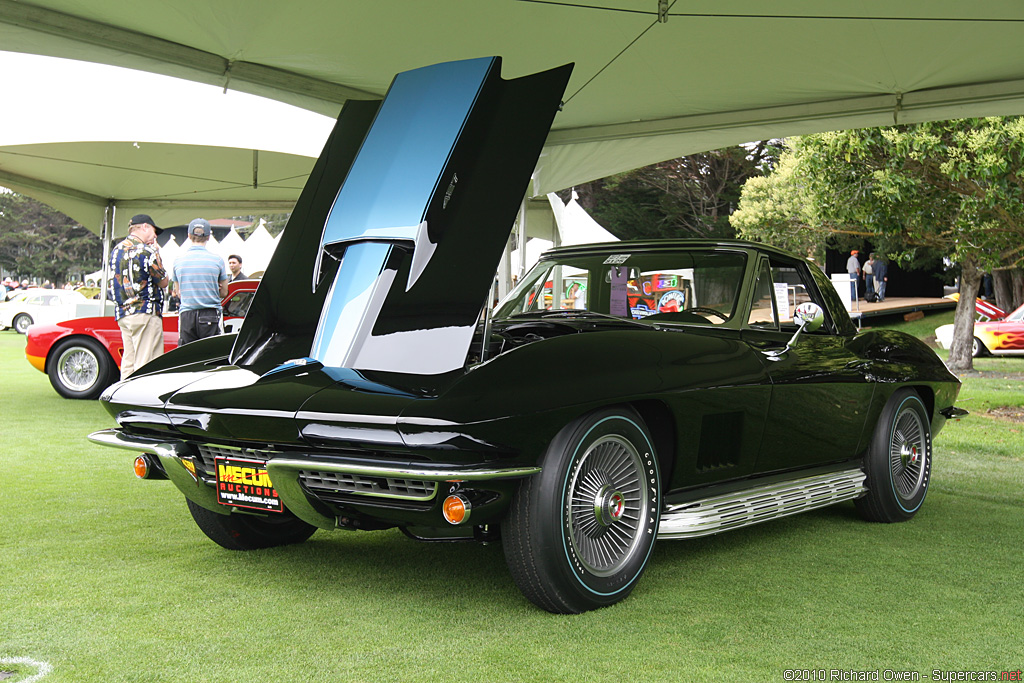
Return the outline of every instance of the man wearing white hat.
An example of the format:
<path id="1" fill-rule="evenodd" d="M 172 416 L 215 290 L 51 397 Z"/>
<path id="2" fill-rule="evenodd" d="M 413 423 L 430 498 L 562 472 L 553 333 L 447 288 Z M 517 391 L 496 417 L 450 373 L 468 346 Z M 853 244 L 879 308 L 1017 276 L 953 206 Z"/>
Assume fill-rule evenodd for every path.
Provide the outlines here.
<path id="1" fill-rule="evenodd" d="M 188 230 L 190 245 L 175 261 L 173 268 L 174 281 L 181 300 L 179 316 L 179 346 L 201 339 L 219 334 L 223 331 L 221 316 L 221 301 L 227 293 L 229 276 L 223 259 L 206 248 L 211 232 L 210 224 L 206 219 L 198 218 L 190 222 Z"/>

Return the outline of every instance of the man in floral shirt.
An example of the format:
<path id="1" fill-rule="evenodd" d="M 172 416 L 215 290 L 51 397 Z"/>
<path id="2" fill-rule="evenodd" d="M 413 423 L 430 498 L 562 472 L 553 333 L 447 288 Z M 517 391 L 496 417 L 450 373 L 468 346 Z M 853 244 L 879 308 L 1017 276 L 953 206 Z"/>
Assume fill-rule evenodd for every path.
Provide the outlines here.
<path id="1" fill-rule="evenodd" d="M 115 317 L 120 327 L 124 349 L 121 365 L 121 378 L 125 379 L 136 370 L 163 353 L 163 334 L 162 313 L 164 298 L 163 288 L 167 286 L 167 277 L 156 244 L 156 238 L 162 231 L 147 214 L 138 214 L 131 219 L 128 236 L 113 248 L 110 259 L 111 277 L 111 289 L 115 302 Z"/>

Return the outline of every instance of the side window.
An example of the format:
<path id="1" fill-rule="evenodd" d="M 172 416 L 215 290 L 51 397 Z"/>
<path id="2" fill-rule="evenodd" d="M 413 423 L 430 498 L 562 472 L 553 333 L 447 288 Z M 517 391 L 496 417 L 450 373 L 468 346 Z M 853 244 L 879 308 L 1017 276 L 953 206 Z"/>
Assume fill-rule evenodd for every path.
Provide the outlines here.
<path id="1" fill-rule="evenodd" d="M 248 309 L 255 292 L 246 291 L 237 293 L 230 298 L 225 307 L 224 312 L 225 316 L 236 317 L 244 317 Z"/>
<path id="2" fill-rule="evenodd" d="M 796 307 L 805 302 L 817 303 L 826 313 L 826 323 L 814 334 L 830 334 L 834 332 L 832 324 L 828 320 L 828 309 L 821 297 L 805 264 L 786 261 L 772 256 L 770 263 L 772 285 L 781 328 L 788 331 L 795 331 L 798 326 L 793 317 Z"/>
<path id="3" fill-rule="evenodd" d="M 767 261 L 762 261 L 755 287 L 753 299 L 748 319 L 748 325 L 763 329 L 779 329 L 779 324 L 775 304 L 775 288 L 773 282 L 773 275 L 769 268 Z"/>

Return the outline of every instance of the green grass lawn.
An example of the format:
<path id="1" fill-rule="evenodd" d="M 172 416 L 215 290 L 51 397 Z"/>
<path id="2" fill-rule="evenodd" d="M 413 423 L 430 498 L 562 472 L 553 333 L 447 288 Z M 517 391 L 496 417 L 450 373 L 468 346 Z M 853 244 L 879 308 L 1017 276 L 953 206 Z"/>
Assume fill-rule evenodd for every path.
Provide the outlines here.
<path id="1" fill-rule="evenodd" d="M 22 682 L 36 671 L 24 658 L 53 666 L 41 683 L 68 681 L 477 681 L 783 681 L 786 669 L 1004 671 L 1024 666 L 1024 434 L 1024 424 L 988 415 L 990 408 L 1024 405 L 1024 360 L 993 359 L 977 364 L 983 372 L 965 378 L 962 404 L 975 414 L 947 426 L 935 441 L 933 485 L 921 513 L 909 523 L 884 525 L 859 522 L 850 503 L 701 540 L 659 543 L 645 577 L 630 598 L 616 606 L 577 616 L 553 616 L 535 608 L 519 594 L 506 570 L 500 545 L 416 543 L 395 532 L 319 532 L 300 546 L 242 553 L 223 550 L 202 536 L 187 513 L 183 498 L 168 482 L 137 481 L 131 470 L 132 454 L 91 445 L 85 434 L 114 424 L 97 403 L 63 400 L 24 358 L 24 336 L 0 331 L 0 669 Z"/>

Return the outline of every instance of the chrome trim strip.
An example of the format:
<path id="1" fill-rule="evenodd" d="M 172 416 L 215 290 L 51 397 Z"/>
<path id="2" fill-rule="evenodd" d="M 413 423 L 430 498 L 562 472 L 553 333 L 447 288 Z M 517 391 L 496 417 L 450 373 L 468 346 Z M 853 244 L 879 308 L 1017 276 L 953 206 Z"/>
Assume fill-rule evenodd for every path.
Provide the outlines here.
<path id="1" fill-rule="evenodd" d="M 303 469 L 299 473 L 299 479 L 312 493 L 326 491 L 349 495 L 424 502 L 432 500 L 437 494 L 438 482 L 429 480 L 403 479 L 392 477 L 363 477 L 359 475 Z M 321 475 L 351 477 L 352 481 L 339 480 L 326 482 Z M 386 482 L 387 488 L 382 490 L 375 482 L 381 479 Z M 395 493 L 394 490 L 418 490 L 418 493 Z M 371 488 L 359 488 L 360 484 Z M 415 481 L 414 485 L 406 484 Z M 319 480 L 319 485 L 313 480 Z"/>
<path id="2" fill-rule="evenodd" d="M 218 503 L 214 487 L 205 484 L 188 470 L 182 462 L 182 458 L 192 458 L 191 451 L 185 442 L 178 440 L 165 440 L 154 438 L 130 436 L 117 429 L 107 429 L 92 433 L 87 438 L 92 442 L 104 446 L 156 455 L 169 479 L 186 497 L 202 507 L 221 514 L 229 514 L 231 509 Z"/>
<path id="3" fill-rule="evenodd" d="M 831 505 L 843 501 L 858 498 L 866 493 L 865 474 L 860 468 L 845 471 L 797 479 L 670 506 L 662 514 L 657 539 L 687 539 L 710 535 Z"/>
<path id="4" fill-rule="evenodd" d="M 491 468 L 476 466 L 457 467 L 449 469 L 415 465 L 411 463 L 403 465 L 371 465 L 355 462 L 331 462 L 282 458 L 274 458 L 268 461 L 268 465 L 280 470 L 313 470 L 337 473 L 396 478 L 417 479 L 436 481 L 460 480 L 467 481 L 481 481 L 505 478 L 523 478 L 541 472 L 541 467 Z"/>

